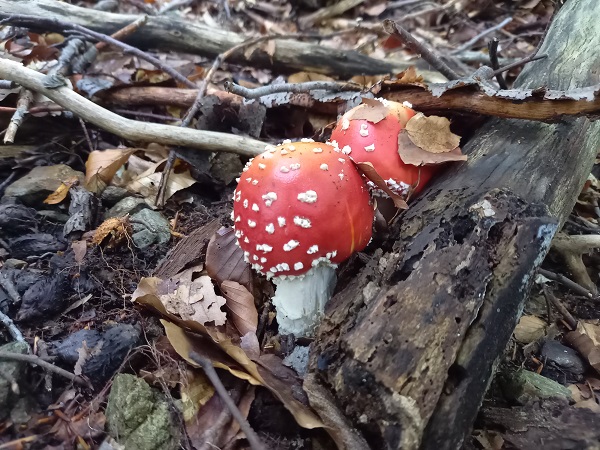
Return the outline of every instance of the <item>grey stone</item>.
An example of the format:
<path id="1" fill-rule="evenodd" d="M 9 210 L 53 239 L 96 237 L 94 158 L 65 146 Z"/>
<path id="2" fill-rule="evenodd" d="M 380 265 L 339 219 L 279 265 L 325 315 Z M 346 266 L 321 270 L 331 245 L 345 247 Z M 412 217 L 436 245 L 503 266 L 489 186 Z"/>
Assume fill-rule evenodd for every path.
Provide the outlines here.
<path id="1" fill-rule="evenodd" d="M 238 155 L 232 153 L 218 152 L 211 161 L 212 164 L 210 172 L 213 177 L 227 185 L 228 184 L 235 180 L 235 178 L 240 176 L 243 168 L 243 165 Z"/>
<path id="2" fill-rule="evenodd" d="M 303 377 L 306 373 L 308 367 L 309 357 L 309 347 L 305 346 L 296 346 L 292 352 L 287 356 L 283 360 L 284 365 L 292 368 L 297 372 L 299 376 Z"/>
<path id="3" fill-rule="evenodd" d="M 164 244 L 169 242 L 171 236 L 169 223 L 167 219 L 158 212 L 150 209 L 145 209 L 136 213 L 130 217 L 130 221 L 133 231 L 132 238 L 136 247 L 142 249 L 154 244 Z"/>
<path id="4" fill-rule="evenodd" d="M 175 424 L 167 402 L 163 394 L 152 388 L 143 380 L 128 374 L 119 374 L 114 379 L 108 401 L 106 413 L 109 434 L 128 450 L 175 450 L 179 444 L 179 431 Z"/>
<path id="5" fill-rule="evenodd" d="M 6 419 L 19 398 L 18 394 L 14 392 L 11 386 L 12 382 L 17 382 L 23 379 L 24 371 L 27 363 L 19 361 L 5 360 L 0 360 L 0 372 L 3 376 L 0 376 L 0 420 Z M 13 353 L 24 354 L 28 353 L 29 347 L 26 342 L 11 342 L 0 347 L 0 351 Z"/>
<path id="6" fill-rule="evenodd" d="M 120 187 L 114 186 L 109 186 L 101 193 L 101 200 L 104 205 L 109 206 L 113 206 L 117 203 L 125 198 L 131 194 L 125 189 Z"/>
<path id="7" fill-rule="evenodd" d="M 23 269 L 27 267 L 28 263 L 25 261 L 19 259 L 11 258 L 10 258 L 5 261 L 3 266 L 7 269 Z"/>
<path id="8" fill-rule="evenodd" d="M 104 219 L 115 217 L 123 217 L 129 214 L 133 214 L 136 212 L 150 207 L 142 198 L 132 197 L 131 196 L 122 199 L 111 208 L 104 214 Z"/>
<path id="9" fill-rule="evenodd" d="M 43 217 L 47 220 L 51 222 L 61 223 L 63 224 L 67 222 L 69 218 L 69 215 L 65 213 L 61 213 L 60 211 L 44 210 L 40 210 L 42 211 L 38 211 L 38 215 L 42 216 Z"/>
<path id="10" fill-rule="evenodd" d="M 30 206 L 40 205 L 46 197 L 57 189 L 61 185 L 62 181 L 66 181 L 76 176 L 82 183 L 84 180 L 84 173 L 73 170 L 70 166 L 62 165 L 34 167 L 28 174 L 9 185 L 5 191 L 5 197 L 17 197 L 23 204 Z"/>
<path id="11" fill-rule="evenodd" d="M 507 399 L 521 405 L 539 399 L 545 399 L 556 398 L 565 399 L 569 401 L 573 400 L 571 392 L 564 386 L 550 379 L 536 373 L 524 369 L 520 369 L 514 372 L 506 372 L 502 373 L 499 379 L 502 390 Z"/>

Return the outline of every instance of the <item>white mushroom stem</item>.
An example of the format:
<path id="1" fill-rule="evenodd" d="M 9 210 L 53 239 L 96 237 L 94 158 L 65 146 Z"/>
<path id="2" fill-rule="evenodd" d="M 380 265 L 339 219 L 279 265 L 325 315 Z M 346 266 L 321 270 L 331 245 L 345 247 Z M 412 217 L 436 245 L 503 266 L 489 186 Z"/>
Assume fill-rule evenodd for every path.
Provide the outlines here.
<path id="1" fill-rule="evenodd" d="M 276 291 L 272 301 L 276 309 L 280 334 L 293 334 L 298 337 L 309 337 L 313 335 L 323 314 L 325 305 L 332 295 L 336 284 L 335 268 L 328 265 L 319 265 L 308 272 L 303 276 L 275 278 Z"/>

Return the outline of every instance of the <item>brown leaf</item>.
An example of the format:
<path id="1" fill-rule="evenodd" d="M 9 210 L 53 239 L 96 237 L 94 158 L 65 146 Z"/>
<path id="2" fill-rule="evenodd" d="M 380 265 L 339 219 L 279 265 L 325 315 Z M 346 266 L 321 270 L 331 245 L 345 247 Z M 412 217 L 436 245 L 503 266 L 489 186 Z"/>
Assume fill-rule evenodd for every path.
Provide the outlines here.
<path id="1" fill-rule="evenodd" d="M 422 76 L 417 74 L 416 68 L 414 66 L 410 66 L 409 68 L 402 72 L 397 75 L 396 80 L 394 80 L 394 84 L 404 84 L 421 83 L 424 81 Z"/>
<path id="2" fill-rule="evenodd" d="M 396 208 L 401 209 L 408 209 L 408 205 L 404 199 L 400 196 L 392 191 L 387 185 L 384 180 L 377 172 L 371 163 L 367 162 L 356 162 L 355 164 L 361 173 L 371 181 L 379 188 L 386 192 L 393 201 Z"/>
<path id="3" fill-rule="evenodd" d="M 139 149 L 131 148 L 125 148 L 121 149 L 111 149 L 101 151 L 97 150 L 90 153 L 86 162 L 86 174 L 85 178 L 86 188 L 91 192 L 100 193 L 112 179 L 115 174 L 121 166 L 126 163 L 130 156 Z"/>
<path id="4" fill-rule="evenodd" d="M 526 315 L 521 317 L 514 331 L 514 336 L 516 340 L 524 344 L 528 344 L 537 340 L 545 335 L 546 329 L 546 323 L 538 317 L 531 315 Z"/>
<path id="5" fill-rule="evenodd" d="M 357 107 L 349 111 L 345 117 L 349 120 L 366 120 L 372 123 L 377 123 L 386 118 L 389 113 L 389 108 L 379 101 L 367 98 L 362 98 L 363 103 Z"/>
<path id="6" fill-rule="evenodd" d="M 96 229 L 92 240 L 92 244 L 97 245 L 104 243 L 110 248 L 114 248 L 124 241 L 127 237 L 131 235 L 131 225 L 127 216 L 122 218 L 116 217 L 107 219 Z"/>
<path id="7" fill-rule="evenodd" d="M 416 113 L 407 123 L 405 128 L 411 141 L 417 146 L 429 152 L 438 153 L 450 152 L 459 146 L 460 141 L 460 137 L 450 131 L 450 122 L 447 118 L 438 116 L 426 116 L 421 113 Z"/>
<path id="8" fill-rule="evenodd" d="M 216 232 L 209 242 L 206 252 L 206 269 L 209 276 L 215 280 L 220 285 L 225 281 L 234 281 L 244 286 L 248 291 L 252 291 L 252 273 L 249 265 L 244 260 L 243 252 L 237 244 L 233 228 L 222 228 Z"/>
<path id="9" fill-rule="evenodd" d="M 82 264 L 83 261 L 85 257 L 87 250 L 87 241 L 83 240 L 72 241 L 71 245 L 74 254 L 74 258 L 77 264 Z"/>
<path id="10" fill-rule="evenodd" d="M 591 366 L 600 374 L 600 325 L 581 321 L 577 324 L 576 330 L 567 333 L 565 337 L 568 343 L 586 358 Z"/>
<path id="11" fill-rule="evenodd" d="M 180 393 L 181 393 L 182 409 L 183 418 L 187 425 L 188 422 L 194 422 L 199 410 L 214 396 L 216 391 L 202 370 L 188 370 L 186 378 L 184 383 L 182 383 Z"/>
<path id="12" fill-rule="evenodd" d="M 154 206 L 162 176 L 162 172 L 155 171 L 165 162 L 164 160 L 150 166 L 147 170 L 129 182 L 125 187 L 129 190 L 143 196 L 145 200 L 149 205 Z M 191 175 L 189 170 L 180 173 L 170 172 L 165 189 L 165 200 L 167 200 L 178 191 L 192 186 L 196 181 Z"/>
<path id="13" fill-rule="evenodd" d="M 334 81 L 334 78 L 330 77 L 326 75 L 317 73 L 309 72 L 297 72 L 289 75 L 287 82 L 290 83 L 298 83 L 314 81 Z"/>
<path id="14" fill-rule="evenodd" d="M 398 136 L 398 151 L 403 163 L 417 166 L 429 164 L 439 164 L 454 161 L 467 161 L 467 156 L 462 154 L 458 147 L 449 152 L 435 153 L 424 150 L 413 143 L 408 134 L 405 130 L 401 130 Z"/>
<path id="15" fill-rule="evenodd" d="M 57 204 L 62 202 L 66 197 L 71 187 L 79 183 L 78 177 L 74 176 L 65 181 L 62 181 L 60 186 L 44 200 L 44 204 Z"/>
<path id="16" fill-rule="evenodd" d="M 226 299 L 226 306 L 232 315 L 231 320 L 242 336 L 248 333 L 256 333 L 258 325 L 258 313 L 254 301 L 254 296 L 242 285 L 234 281 L 226 280 L 220 286 L 223 295 Z"/>

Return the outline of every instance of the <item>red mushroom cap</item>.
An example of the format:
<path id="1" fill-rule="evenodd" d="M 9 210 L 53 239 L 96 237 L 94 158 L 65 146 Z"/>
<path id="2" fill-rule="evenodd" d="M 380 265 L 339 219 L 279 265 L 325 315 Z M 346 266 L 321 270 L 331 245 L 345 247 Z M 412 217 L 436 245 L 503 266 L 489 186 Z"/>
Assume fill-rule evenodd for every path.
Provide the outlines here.
<path id="1" fill-rule="evenodd" d="M 370 105 L 362 104 L 347 112 L 338 122 L 331 135 L 331 142 L 339 147 L 343 153 L 349 154 L 356 163 L 368 162 L 372 164 L 376 172 L 383 178 L 390 189 L 395 193 L 401 195 L 406 195 L 412 186 L 414 194 L 420 192 L 436 171 L 434 166 L 415 166 L 403 162 L 398 151 L 398 136 L 401 130 L 404 129 L 408 120 L 417 113 L 409 107 L 399 103 L 385 100 L 379 100 L 389 109 L 386 117 L 376 123 L 365 119 L 352 119 L 361 108 L 368 108 Z M 370 187 L 376 187 L 370 183 Z"/>
<path id="2" fill-rule="evenodd" d="M 269 149 L 249 162 L 242 174 L 234 195 L 233 219 L 236 236 L 247 260 L 254 269 L 268 276 L 300 276 L 319 264 L 334 265 L 343 261 L 355 252 L 365 248 L 371 237 L 374 212 L 367 186 L 352 161 L 332 145 L 312 142 L 290 142 Z"/>

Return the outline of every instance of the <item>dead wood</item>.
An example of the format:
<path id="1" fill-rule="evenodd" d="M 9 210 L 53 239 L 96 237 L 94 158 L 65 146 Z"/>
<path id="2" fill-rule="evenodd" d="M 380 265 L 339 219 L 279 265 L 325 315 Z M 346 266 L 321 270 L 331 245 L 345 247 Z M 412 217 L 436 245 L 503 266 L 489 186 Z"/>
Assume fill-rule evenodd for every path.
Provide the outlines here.
<path id="1" fill-rule="evenodd" d="M 520 120 L 493 119 L 483 126 L 463 149 L 470 161 L 452 167 L 431 186 L 392 227 L 390 240 L 379 255 L 331 300 L 312 353 L 311 366 L 336 395 L 346 413 L 365 434 L 373 448 L 434 449 L 458 449 L 469 432 L 493 372 L 494 363 L 504 349 L 519 316 L 536 270 L 548 250 L 551 238 L 568 215 L 593 164 L 600 141 L 600 125 L 584 119 L 568 119 L 553 125 Z M 600 13 L 600 4 L 593 0 L 570 0 L 558 13 L 541 50 L 548 58 L 529 64 L 518 79 L 517 88 L 534 88 L 543 84 L 554 89 L 568 89 L 596 84 L 599 80 L 595 68 L 599 64 L 600 24 L 593 18 Z"/>
<path id="2" fill-rule="evenodd" d="M 404 63 L 374 59 L 354 51 L 340 50 L 294 40 L 276 40 L 276 50 L 272 56 L 260 51 L 255 52 L 247 59 L 242 51 L 232 56 L 228 61 L 283 71 L 309 71 L 348 77 L 361 74 L 383 74 L 396 73 L 407 68 L 408 64 Z M 158 49 L 166 51 L 187 52 L 213 58 L 246 39 L 242 36 L 226 30 L 174 19 L 167 16 L 151 16 L 143 27 L 127 38 L 127 42 L 137 47 Z M 105 34 L 111 34 L 137 20 L 140 16 L 111 13 L 74 6 L 67 3 L 50 0 L 0 0 L 0 11 L 5 14 L 25 14 L 68 21 Z M 58 26 L 54 31 L 61 31 Z"/>

